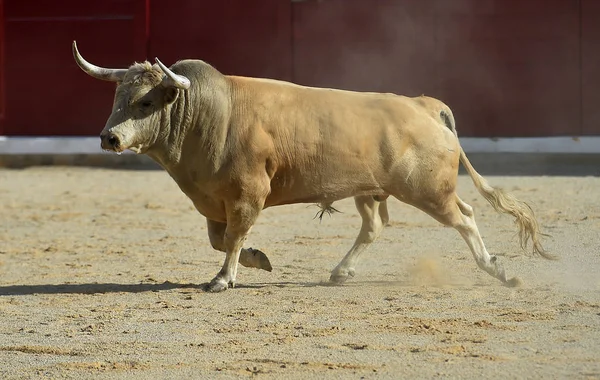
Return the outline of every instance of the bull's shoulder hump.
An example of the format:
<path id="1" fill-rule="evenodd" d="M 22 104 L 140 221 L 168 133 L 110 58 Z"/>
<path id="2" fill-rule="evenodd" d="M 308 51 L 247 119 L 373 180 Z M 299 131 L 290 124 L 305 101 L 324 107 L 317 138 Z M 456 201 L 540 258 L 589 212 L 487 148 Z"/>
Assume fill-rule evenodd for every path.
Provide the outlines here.
<path id="1" fill-rule="evenodd" d="M 281 80 L 265 78 L 249 77 L 229 75 L 227 76 L 232 82 L 244 85 L 265 85 L 282 86 L 298 88 L 306 87 L 294 83 Z"/>
<path id="2" fill-rule="evenodd" d="M 355 91 L 342 89 L 322 87 L 308 86 L 298 84 L 291 82 L 275 79 L 251 77 L 228 75 L 227 77 L 235 83 L 242 85 L 267 85 L 287 87 L 299 90 L 306 90 L 311 92 L 330 93 L 336 93 L 350 95 L 370 97 L 384 97 L 388 98 L 395 97 L 399 97 L 400 95 L 389 93 Z"/>
<path id="3" fill-rule="evenodd" d="M 322 87 L 317 87 L 305 86 L 285 81 L 263 78 L 258 78 L 238 76 L 227 76 L 233 85 L 246 90 L 258 91 L 265 94 L 276 93 L 281 96 L 284 93 L 292 94 L 307 99 L 311 99 L 315 103 L 320 103 L 327 99 L 337 102 L 346 102 L 355 106 L 368 105 L 369 107 L 378 105 L 382 107 L 402 107 L 403 105 L 414 107 L 414 103 L 411 97 L 391 93 L 369 92 L 355 91 Z"/>

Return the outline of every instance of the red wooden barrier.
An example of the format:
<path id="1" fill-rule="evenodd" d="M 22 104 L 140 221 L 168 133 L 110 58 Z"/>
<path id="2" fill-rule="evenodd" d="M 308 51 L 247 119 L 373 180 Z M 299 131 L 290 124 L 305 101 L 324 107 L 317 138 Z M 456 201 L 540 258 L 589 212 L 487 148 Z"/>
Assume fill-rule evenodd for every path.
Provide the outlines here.
<path id="1" fill-rule="evenodd" d="M 182 58 L 191 58 L 202 59 L 226 74 L 266 77 L 291 80 L 291 3 L 287 0 L 266 0 L 256 1 L 240 0 L 218 1 L 201 1 L 179 0 L 164 1 L 152 0 L 151 5 L 151 15 L 150 27 L 152 35 L 150 40 L 149 57 L 157 57 L 169 65 Z"/>
<path id="2" fill-rule="evenodd" d="M 100 132 L 108 115 L 114 92 L 114 85 L 97 81 L 83 73 L 75 64 L 71 52 L 71 41 L 77 39 L 81 52 L 91 61 L 104 66 L 127 66 L 135 60 L 143 60 L 145 56 L 144 36 L 145 32 L 145 2 L 140 0 L 86 1 L 36 1 L 34 7 L 31 1 L 8 0 L 4 2 L 6 106 L 5 135 L 95 135 Z"/>
<path id="3" fill-rule="evenodd" d="M 294 3 L 294 79 L 301 83 L 371 91 L 393 92 L 413 96 L 424 93 L 442 99 L 454 110 L 461 136 L 540 136 L 577 134 L 581 132 L 580 106 L 579 7 L 577 1 L 551 0 L 396 0 L 366 1 L 362 0 L 312 0 Z"/>
<path id="4" fill-rule="evenodd" d="M 582 134 L 587 135 L 595 134 L 596 135 L 600 134 L 600 25 L 600 1 L 596 0 L 581 0 L 582 4 L 581 12 L 582 18 L 582 32 L 581 39 L 582 53 L 581 83 L 582 99 Z"/>
<path id="5" fill-rule="evenodd" d="M 0 0 L 0 135 L 4 135 L 4 131 L 5 105 L 5 83 L 4 78 L 5 74 L 4 53 L 5 40 L 4 31 L 4 7 L 3 0 Z"/>
<path id="6" fill-rule="evenodd" d="M 423 93 L 441 98 L 453 108 L 461 136 L 539 136 L 600 134 L 600 51 L 596 48 L 600 42 L 600 0 L 318 0 L 206 1 L 184 0 L 114 0 L 108 1 L 0 0 L 0 135 L 96 135 L 102 128 L 110 111 L 115 86 L 89 78 L 76 66 L 71 55 L 71 41 L 76 38 L 83 56 L 101 66 L 125 67 L 136 61 L 158 57 L 169 65 L 182 58 L 201 58 L 227 74 L 258 76 L 290 80 L 303 84 L 373 91 L 387 91 L 413 96 Z"/>

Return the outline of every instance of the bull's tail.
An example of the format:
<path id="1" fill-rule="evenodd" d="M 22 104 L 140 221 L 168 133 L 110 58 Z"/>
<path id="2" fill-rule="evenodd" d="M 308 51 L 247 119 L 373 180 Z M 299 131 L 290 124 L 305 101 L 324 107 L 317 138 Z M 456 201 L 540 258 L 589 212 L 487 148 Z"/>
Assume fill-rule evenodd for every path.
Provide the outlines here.
<path id="1" fill-rule="evenodd" d="M 460 160 L 480 194 L 487 200 L 496 211 L 511 215 L 515 218 L 515 224 L 518 226 L 520 243 L 521 247 L 525 250 L 530 239 L 533 246 L 533 254 L 537 254 L 547 259 L 558 259 L 555 255 L 547 253 L 542 246 L 540 240 L 541 234 L 539 224 L 530 206 L 526 203 L 517 199 L 512 195 L 499 188 L 493 187 L 474 169 L 461 146 L 460 156 Z M 458 137 L 452 112 L 447 108 L 440 112 L 440 116 L 448 128 Z"/>

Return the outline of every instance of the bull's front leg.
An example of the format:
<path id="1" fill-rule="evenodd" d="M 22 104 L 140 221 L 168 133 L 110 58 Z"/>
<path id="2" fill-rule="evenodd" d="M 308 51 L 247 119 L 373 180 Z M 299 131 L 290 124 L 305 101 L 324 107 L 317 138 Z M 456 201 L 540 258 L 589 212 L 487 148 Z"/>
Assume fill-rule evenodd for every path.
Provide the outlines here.
<path id="1" fill-rule="evenodd" d="M 227 219 L 227 223 L 223 240 L 226 257 L 222 268 L 219 272 L 208 285 L 208 291 L 213 292 L 220 292 L 225 290 L 230 286 L 235 287 L 238 264 L 243 245 L 249 232 L 262 208 L 263 202 L 259 202 L 255 200 L 240 200 L 226 205 Z"/>

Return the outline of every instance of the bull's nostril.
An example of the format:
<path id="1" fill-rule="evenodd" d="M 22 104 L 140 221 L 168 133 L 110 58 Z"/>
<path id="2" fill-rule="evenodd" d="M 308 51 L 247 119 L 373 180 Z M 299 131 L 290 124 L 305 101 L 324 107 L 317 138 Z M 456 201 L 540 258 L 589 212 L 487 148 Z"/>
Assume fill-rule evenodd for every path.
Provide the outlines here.
<path id="1" fill-rule="evenodd" d="M 116 147 L 118 146 L 118 141 L 117 137 L 113 136 L 111 136 L 108 138 L 108 142 L 111 146 Z"/>

